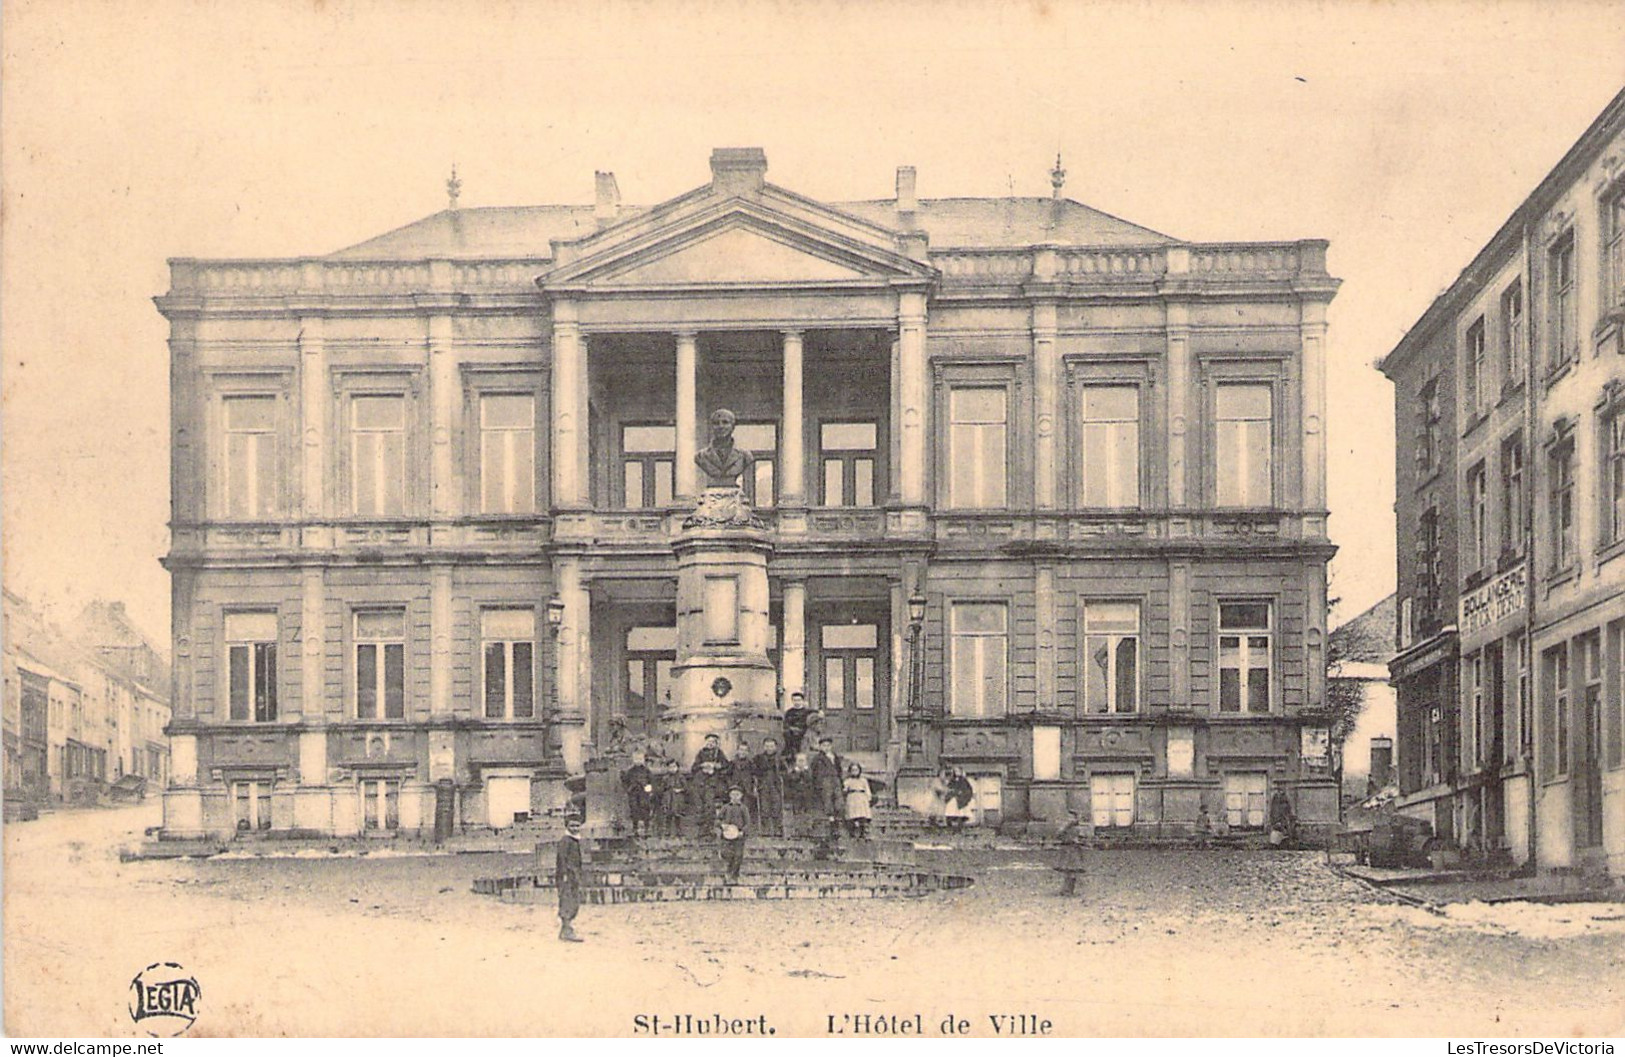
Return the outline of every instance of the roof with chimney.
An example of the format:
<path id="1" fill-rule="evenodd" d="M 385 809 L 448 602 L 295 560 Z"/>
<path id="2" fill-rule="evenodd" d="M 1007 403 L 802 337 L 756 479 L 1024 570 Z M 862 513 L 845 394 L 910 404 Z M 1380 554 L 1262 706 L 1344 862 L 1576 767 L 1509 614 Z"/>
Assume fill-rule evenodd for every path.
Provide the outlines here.
<path id="1" fill-rule="evenodd" d="M 897 232 L 925 232 L 931 248 L 1010 248 L 1035 245 L 1102 247 L 1172 243 L 1174 238 L 1061 196 L 1064 173 L 1057 164 L 1053 197 L 945 198 L 913 200 L 913 174 L 910 168 L 899 169 L 899 198 L 818 204 L 866 224 Z M 596 173 L 596 205 L 547 205 L 458 208 L 461 180 L 448 180 L 449 208 L 331 254 L 331 259 L 370 260 L 442 258 L 549 258 L 553 242 L 587 239 L 608 224 L 619 224 L 665 209 L 695 193 L 691 192 L 655 206 L 623 205 L 612 173 Z M 758 187 L 766 167 L 766 157 L 756 148 L 721 148 L 712 155 L 713 171 L 719 181 L 754 177 Z"/>

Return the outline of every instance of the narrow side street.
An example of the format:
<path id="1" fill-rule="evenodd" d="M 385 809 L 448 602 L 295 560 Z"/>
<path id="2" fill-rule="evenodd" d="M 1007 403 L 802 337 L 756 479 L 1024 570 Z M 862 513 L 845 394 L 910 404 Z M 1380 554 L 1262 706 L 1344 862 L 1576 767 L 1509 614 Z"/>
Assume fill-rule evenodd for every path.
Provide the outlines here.
<path id="1" fill-rule="evenodd" d="M 631 1034 L 636 1014 L 766 1017 L 780 1035 L 823 1035 L 828 1013 L 964 1016 L 989 1035 L 988 1014 L 1042 1012 L 1058 1035 L 1359 1034 L 1491 1036 L 1599 1034 L 1625 1031 L 1625 914 L 1618 905 L 1460 909 L 1442 916 L 1399 903 L 1330 871 L 1318 853 L 1096 852 L 1080 898 L 1064 900 L 1041 852 L 940 853 L 941 864 L 979 878 L 972 889 L 913 900 L 587 907 L 578 921 L 585 945 L 559 944 L 551 906 L 512 906 L 470 892 L 471 880 L 521 865 L 520 856 L 320 858 L 119 863 L 115 848 L 159 820 L 156 803 L 121 810 L 59 813 L 5 828 L 5 1028 L 11 1036 L 131 1035 L 125 992 L 134 973 L 155 960 L 181 962 L 203 987 L 195 1035 Z M 639 996 L 662 995 L 653 1010 Z"/>

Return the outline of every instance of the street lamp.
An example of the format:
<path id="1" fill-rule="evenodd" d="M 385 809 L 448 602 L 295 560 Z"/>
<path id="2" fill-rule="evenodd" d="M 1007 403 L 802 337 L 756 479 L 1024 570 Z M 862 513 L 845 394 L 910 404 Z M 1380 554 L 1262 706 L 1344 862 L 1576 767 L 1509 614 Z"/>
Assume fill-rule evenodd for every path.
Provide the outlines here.
<path id="1" fill-rule="evenodd" d="M 907 722 L 906 758 L 917 759 L 923 751 L 923 734 L 920 713 L 921 684 L 923 680 L 923 654 L 921 648 L 921 639 L 928 599 L 918 592 L 908 599 L 910 659 L 906 708 Z"/>
<path id="2" fill-rule="evenodd" d="M 549 692 L 548 706 L 544 718 L 544 752 L 549 755 L 561 750 L 561 746 L 554 744 L 554 727 L 559 699 L 558 687 L 561 673 L 559 638 L 566 607 L 561 597 L 555 595 L 548 600 L 546 607 L 546 616 L 551 646 Z"/>

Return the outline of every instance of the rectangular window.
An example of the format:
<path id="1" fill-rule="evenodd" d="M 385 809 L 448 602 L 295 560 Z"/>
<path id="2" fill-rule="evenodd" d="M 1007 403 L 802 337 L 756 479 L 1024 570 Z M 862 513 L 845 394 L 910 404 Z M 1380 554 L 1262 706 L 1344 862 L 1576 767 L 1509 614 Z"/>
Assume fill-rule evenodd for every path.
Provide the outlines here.
<path id="1" fill-rule="evenodd" d="M 1574 260 L 1574 238 L 1572 228 L 1562 236 L 1548 253 L 1548 281 L 1550 285 L 1550 312 L 1549 327 L 1551 338 L 1549 353 L 1549 370 L 1578 359 L 1578 328 Z"/>
<path id="2" fill-rule="evenodd" d="M 736 424 L 735 439 L 736 446 L 750 452 L 754 458 L 751 479 L 742 483 L 747 497 L 755 507 L 772 508 L 776 501 L 776 473 L 777 425 L 773 423 L 749 423 L 741 422 Z"/>
<path id="3" fill-rule="evenodd" d="M 1467 748 L 1464 761 L 1470 769 L 1486 760 L 1485 751 L 1489 738 L 1485 725 L 1485 701 L 1484 660 L 1482 654 L 1475 654 L 1463 661 L 1463 688 L 1466 700 L 1464 720 L 1464 742 Z"/>
<path id="4" fill-rule="evenodd" d="M 1469 327 L 1465 335 L 1464 364 L 1464 405 L 1470 415 L 1477 416 L 1494 403 L 1488 390 L 1486 333 L 1484 317 L 1479 317 Z"/>
<path id="5" fill-rule="evenodd" d="M 949 506 L 958 508 L 995 509 L 1007 506 L 1007 392 L 1002 388 L 953 388 L 949 395 L 950 441 Z"/>
<path id="6" fill-rule="evenodd" d="M 1414 614 L 1418 628 L 1424 633 L 1429 633 L 1437 627 L 1440 585 L 1442 573 L 1438 514 L 1436 508 L 1430 507 L 1422 513 L 1417 529 L 1415 574 L 1416 582 Z"/>
<path id="7" fill-rule="evenodd" d="M 1228 507 L 1267 507 L 1272 505 L 1273 417 L 1273 393 L 1268 384 L 1220 384 L 1216 394 L 1216 437 L 1217 505 Z"/>
<path id="8" fill-rule="evenodd" d="M 271 805 L 272 782 L 268 780 L 235 781 L 231 785 L 236 829 L 240 832 L 251 832 L 271 829 L 272 820 Z"/>
<path id="9" fill-rule="evenodd" d="M 1081 506 L 1091 508 L 1114 508 L 1137 507 L 1141 501 L 1140 470 L 1140 392 L 1137 386 L 1087 386 L 1082 391 L 1080 452 L 1081 472 Z"/>
<path id="10" fill-rule="evenodd" d="M 1600 300 L 1604 309 L 1625 305 L 1625 183 L 1618 183 L 1611 191 L 1602 208 L 1603 250 L 1603 269 L 1604 287 Z"/>
<path id="11" fill-rule="evenodd" d="M 521 514 L 534 512 L 535 506 L 535 399 L 529 394 L 489 394 L 481 397 L 479 403 L 480 424 L 481 512 L 491 514 Z"/>
<path id="12" fill-rule="evenodd" d="M 646 424 L 622 426 L 622 507 L 630 509 L 667 507 L 673 502 L 676 429 L 672 424 Z"/>
<path id="13" fill-rule="evenodd" d="M 1266 601 L 1235 601 L 1219 603 L 1220 712 L 1266 713 L 1270 711 L 1271 691 L 1271 604 Z"/>
<path id="14" fill-rule="evenodd" d="M 1515 281 L 1503 294 L 1500 301 L 1501 341 L 1501 353 L 1504 387 L 1514 387 L 1523 381 L 1526 368 L 1527 335 L 1525 327 L 1523 290 L 1521 281 Z"/>
<path id="15" fill-rule="evenodd" d="M 405 512 L 406 478 L 406 399 L 400 395 L 367 395 L 351 397 L 351 469 L 352 513 L 359 515 L 398 515 Z"/>
<path id="16" fill-rule="evenodd" d="M 1132 601 L 1091 601 L 1084 603 L 1084 622 L 1085 710 L 1091 713 L 1133 713 L 1138 711 L 1138 648 L 1140 605 Z"/>
<path id="17" fill-rule="evenodd" d="M 1517 635 L 1514 646 L 1517 669 L 1516 679 L 1518 736 L 1516 742 L 1518 753 L 1527 753 L 1532 745 L 1534 733 L 1533 690 L 1531 679 L 1531 649 L 1529 640 L 1524 635 Z"/>
<path id="18" fill-rule="evenodd" d="M 362 779 L 359 783 L 362 806 L 362 824 L 364 830 L 395 830 L 399 828 L 399 801 L 400 781 L 390 779 Z"/>
<path id="19" fill-rule="evenodd" d="M 1093 826 L 1097 829 L 1131 827 L 1135 822 L 1135 775 L 1131 773 L 1119 774 L 1093 774 L 1090 778 L 1091 812 Z"/>
<path id="20" fill-rule="evenodd" d="M 1525 512 L 1524 448 L 1522 434 L 1514 434 L 1502 444 L 1500 456 L 1501 474 L 1501 540 L 1503 552 L 1516 553 L 1522 551 Z"/>
<path id="21" fill-rule="evenodd" d="M 879 641 L 878 626 L 873 624 L 830 624 L 822 626 L 819 633 L 825 674 L 823 693 L 824 708 L 831 710 L 851 708 L 861 711 L 873 711 L 876 706 L 876 674 L 875 659 Z"/>
<path id="22" fill-rule="evenodd" d="M 278 473 L 276 422 L 276 398 L 272 396 L 233 396 L 224 398 L 226 514 L 230 518 L 250 518 L 271 515 L 277 513 Z"/>
<path id="23" fill-rule="evenodd" d="M 1230 829 L 1262 829 L 1267 819 L 1268 777 L 1265 773 L 1249 772 L 1224 775 L 1224 786 L 1226 821 Z"/>
<path id="24" fill-rule="evenodd" d="M 1616 408 L 1602 423 L 1604 446 L 1604 492 L 1606 541 L 1610 543 L 1625 541 L 1625 408 Z"/>
<path id="25" fill-rule="evenodd" d="M 1439 445 L 1442 422 L 1442 409 L 1437 378 L 1425 383 L 1419 392 L 1417 407 L 1418 413 L 1416 451 L 1416 460 L 1418 475 L 1425 478 L 1436 469 L 1440 453 Z"/>
<path id="26" fill-rule="evenodd" d="M 484 713 L 488 719 L 521 719 L 534 717 L 534 668 L 535 616 L 534 609 L 488 609 L 481 612 L 482 651 L 484 675 Z"/>
<path id="27" fill-rule="evenodd" d="M 834 422 L 820 424 L 820 446 L 822 473 L 822 505 L 830 507 L 866 507 L 875 505 L 876 458 L 878 425 L 871 422 Z"/>
<path id="28" fill-rule="evenodd" d="M 1552 558 L 1551 569 L 1554 573 L 1570 569 L 1575 559 L 1574 480 L 1574 448 L 1572 443 L 1563 443 L 1553 449 L 1550 459 L 1550 528 L 1552 543 Z"/>
<path id="29" fill-rule="evenodd" d="M 1567 644 L 1548 649 L 1543 655 L 1543 694 L 1544 700 L 1541 737 L 1543 752 L 1544 776 L 1551 777 L 1565 775 L 1568 769 L 1568 739 L 1570 674 Z"/>
<path id="30" fill-rule="evenodd" d="M 631 627 L 627 630 L 625 641 L 627 673 L 627 711 L 629 716 L 649 718 L 656 717 L 659 708 L 670 706 L 677 644 L 676 628 L 672 626 L 652 625 Z"/>
<path id="31" fill-rule="evenodd" d="M 733 643 L 739 641 L 738 578 L 733 576 L 706 576 L 703 593 L 705 643 Z"/>
<path id="32" fill-rule="evenodd" d="M 1491 548 L 1489 540 L 1490 531 L 1487 486 L 1487 470 L 1484 463 L 1480 463 L 1469 470 L 1467 477 L 1467 488 L 1470 517 L 1469 525 L 1472 568 L 1476 570 L 1486 569 L 1490 563 Z"/>
<path id="33" fill-rule="evenodd" d="M 993 717 L 1006 715 L 1008 690 L 1007 659 L 1007 607 L 1002 603 L 962 602 L 952 604 L 950 620 L 950 714 L 955 717 Z"/>
<path id="34" fill-rule="evenodd" d="M 232 720 L 270 722 L 277 720 L 277 647 L 278 639 L 277 616 L 275 612 L 241 612 L 226 614 L 224 620 L 227 649 L 229 689 L 229 715 Z"/>
<path id="35" fill-rule="evenodd" d="M 404 717 L 405 683 L 404 676 L 405 610 L 358 611 L 354 614 L 356 714 L 361 719 L 396 719 Z"/>

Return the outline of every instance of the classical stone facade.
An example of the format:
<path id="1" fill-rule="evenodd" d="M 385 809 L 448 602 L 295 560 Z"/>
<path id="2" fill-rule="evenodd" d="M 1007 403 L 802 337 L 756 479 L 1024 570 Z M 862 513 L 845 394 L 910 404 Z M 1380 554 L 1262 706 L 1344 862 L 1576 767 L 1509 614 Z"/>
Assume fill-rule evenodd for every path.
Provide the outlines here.
<path id="1" fill-rule="evenodd" d="M 1440 837 L 1464 850 L 1555 868 L 1625 872 L 1625 451 L 1625 98 L 1622 92 L 1381 364 L 1396 387 L 1399 568 L 1398 655 L 1391 665 L 1399 702 L 1398 762 L 1403 808 L 1433 822 Z"/>
<path id="2" fill-rule="evenodd" d="M 768 183 L 759 149 L 716 150 L 709 184 L 651 208 L 622 206 L 613 176 L 599 173 L 596 205 L 447 210 L 329 257 L 176 262 L 159 307 L 171 324 L 174 475 L 175 760 L 165 830 L 176 835 L 263 829 L 336 833 L 429 827 L 437 804 L 466 826 L 501 825 L 560 802 L 562 781 L 608 747 L 658 736 L 675 698 L 679 555 L 673 549 L 702 489 L 694 459 L 711 408 L 737 412 L 737 442 L 757 455 L 743 485 L 763 528 L 768 597 L 734 602 L 753 621 L 764 604 L 775 695 L 805 691 L 840 750 L 918 804 L 938 767 L 960 766 L 973 778 L 982 822 L 1062 817 L 1069 807 L 1105 826 L 1178 833 L 1199 815 L 1258 827 L 1269 795 L 1284 790 L 1311 831 L 1337 818 L 1325 738 L 1325 307 L 1336 291 L 1321 241 L 1192 245 L 1095 211 L 1055 193 L 1052 199 L 919 199 L 908 168 L 890 199 L 822 204 Z"/>

